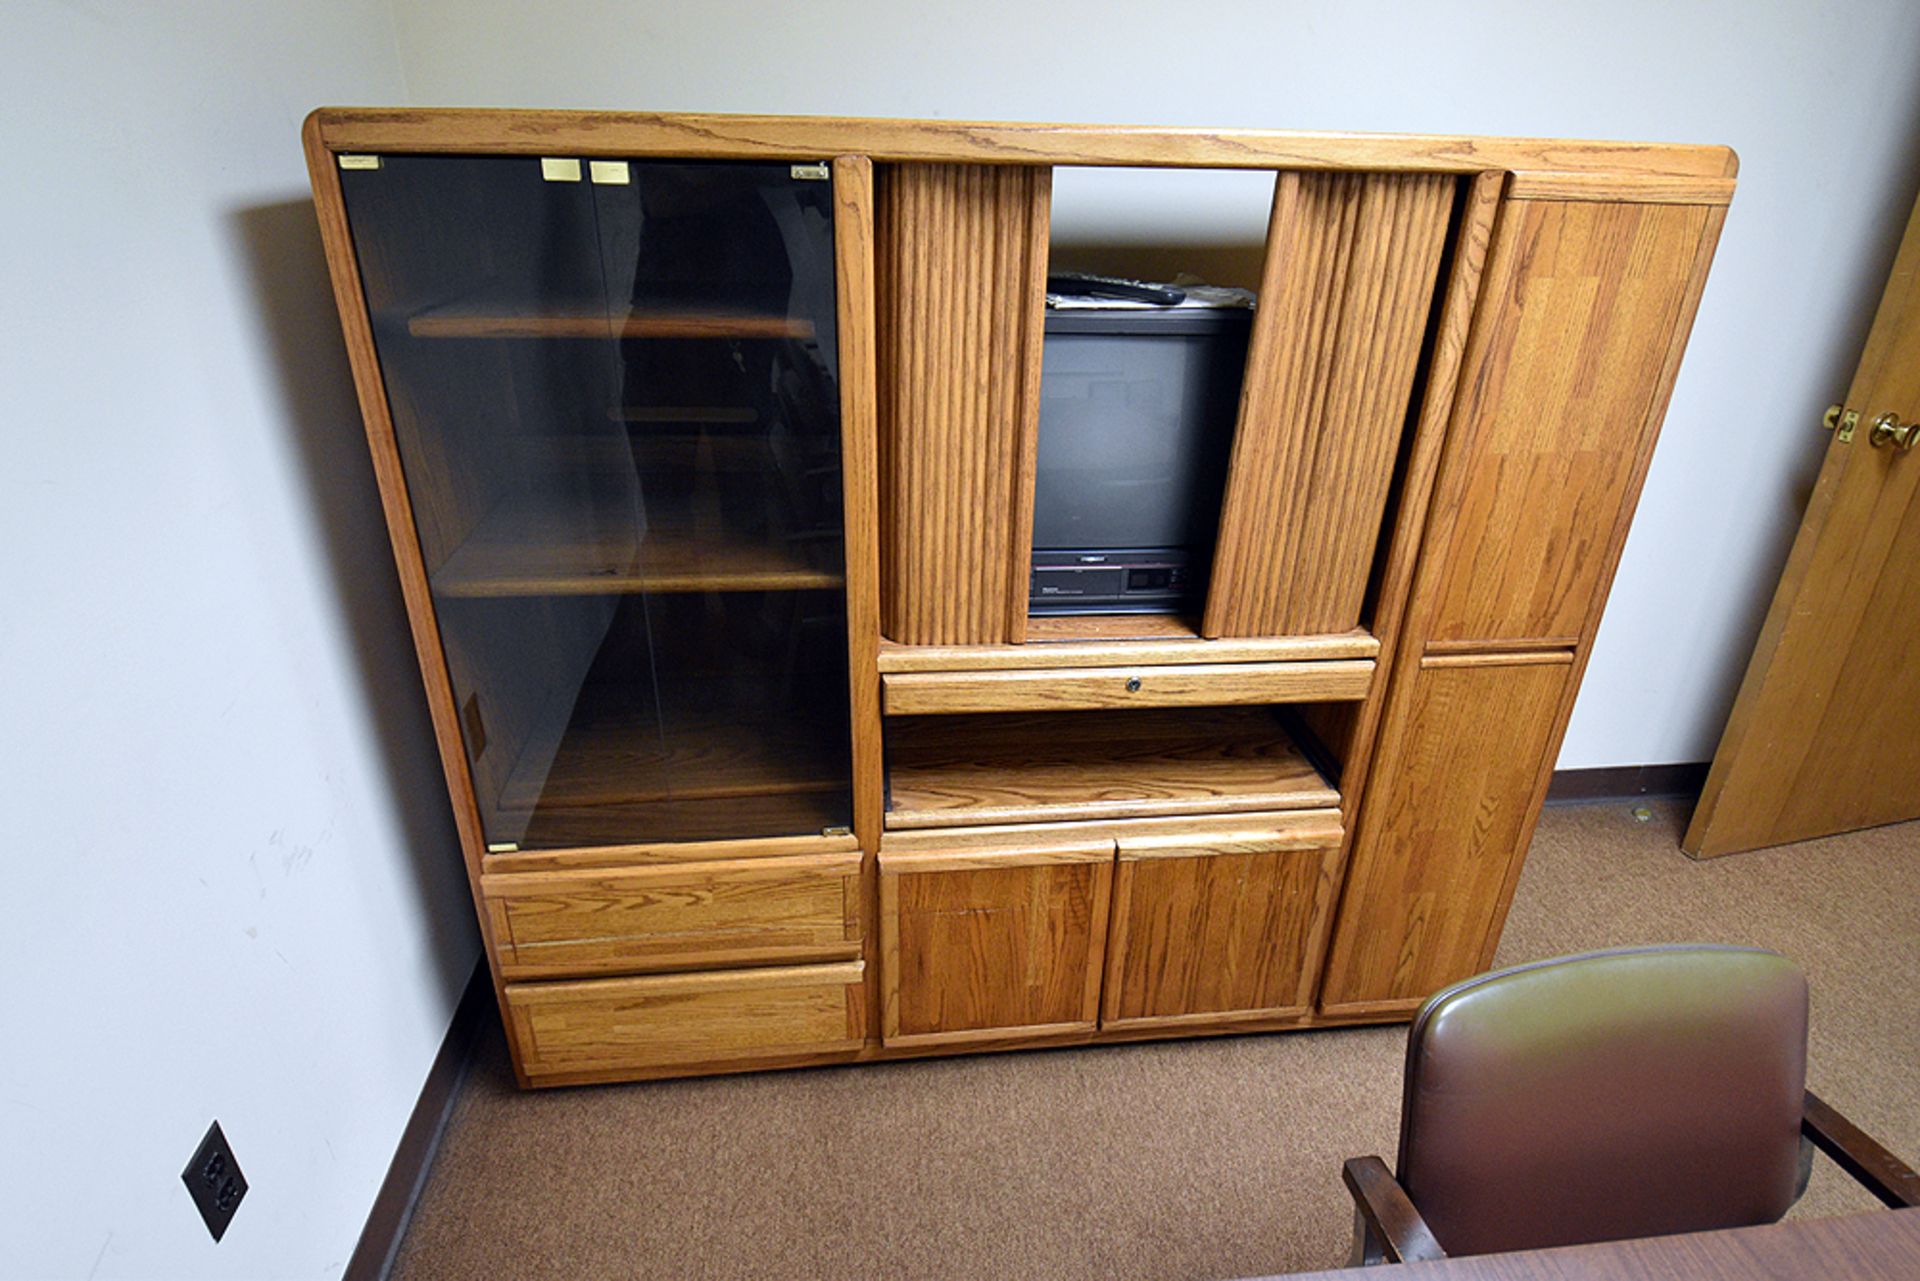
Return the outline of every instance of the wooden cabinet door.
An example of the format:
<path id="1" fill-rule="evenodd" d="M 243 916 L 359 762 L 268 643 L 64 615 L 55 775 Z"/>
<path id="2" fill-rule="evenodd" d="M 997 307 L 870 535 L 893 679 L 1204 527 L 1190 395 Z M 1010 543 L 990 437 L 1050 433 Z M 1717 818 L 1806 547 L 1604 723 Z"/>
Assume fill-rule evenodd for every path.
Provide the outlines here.
<path id="1" fill-rule="evenodd" d="M 1431 992 L 1490 964 L 1599 620 L 1713 252 L 1730 188 L 1671 181 L 1546 182 L 1513 179 L 1502 209 L 1466 351 L 1372 767 L 1367 778 L 1319 1005 L 1324 1012 L 1358 1016 L 1411 1012 Z"/>
<path id="2" fill-rule="evenodd" d="M 926 848 L 880 853 L 883 1040 L 892 1047 L 1093 1030 L 1096 1023 L 1114 858 L 1111 839 L 988 848 Z"/>
<path id="3" fill-rule="evenodd" d="M 1306 1013 L 1311 1001 L 1341 839 L 1337 812 L 1328 811 L 1279 828 L 1267 826 L 1208 834 L 1159 834 L 1120 838 L 1102 1012 L 1102 1027 L 1119 1028 L 1279 1019 Z"/>
<path id="4" fill-rule="evenodd" d="M 1515 642 L 1572 647 L 1596 622 L 1657 433 L 1685 334 L 1723 211 L 1706 205 L 1522 199 L 1505 202 L 1448 441 L 1452 464 L 1443 471 L 1426 548 L 1438 573 L 1429 598 L 1426 637 L 1456 649 Z"/>
<path id="5" fill-rule="evenodd" d="M 1482 660 L 1443 659 L 1414 673 L 1413 703 L 1383 741 L 1377 775 L 1350 862 L 1339 930 L 1329 959 L 1321 1001 L 1327 1011 L 1359 1014 L 1410 1011 L 1436 989 L 1475 972 L 1489 960 L 1510 889 L 1532 827 L 1545 754 L 1571 673 L 1567 654 L 1498 655 Z"/>

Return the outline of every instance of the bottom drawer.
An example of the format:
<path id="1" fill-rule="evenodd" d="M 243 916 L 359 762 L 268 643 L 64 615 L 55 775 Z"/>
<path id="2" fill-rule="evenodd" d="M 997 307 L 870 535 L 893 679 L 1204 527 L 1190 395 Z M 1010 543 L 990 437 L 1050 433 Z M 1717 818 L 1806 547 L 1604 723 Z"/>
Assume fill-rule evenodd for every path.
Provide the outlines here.
<path id="1" fill-rule="evenodd" d="M 505 989 L 507 1022 L 523 1072 L 534 1079 L 855 1051 L 865 1040 L 864 961 L 831 964 L 545 983 L 508 984 Z"/>

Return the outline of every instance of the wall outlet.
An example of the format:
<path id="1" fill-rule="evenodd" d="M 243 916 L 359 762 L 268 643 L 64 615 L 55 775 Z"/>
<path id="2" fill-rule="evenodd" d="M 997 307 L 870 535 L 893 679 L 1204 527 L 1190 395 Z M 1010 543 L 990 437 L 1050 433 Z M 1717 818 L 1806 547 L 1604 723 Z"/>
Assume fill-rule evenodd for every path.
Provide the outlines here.
<path id="1" fill-rule="evenodd" d="M 210 1127 L 195 1154 L 181 1174 L 181 1178 L 215 1241 L 220 1241 L 249 1186 L 216 1119 Z"/>

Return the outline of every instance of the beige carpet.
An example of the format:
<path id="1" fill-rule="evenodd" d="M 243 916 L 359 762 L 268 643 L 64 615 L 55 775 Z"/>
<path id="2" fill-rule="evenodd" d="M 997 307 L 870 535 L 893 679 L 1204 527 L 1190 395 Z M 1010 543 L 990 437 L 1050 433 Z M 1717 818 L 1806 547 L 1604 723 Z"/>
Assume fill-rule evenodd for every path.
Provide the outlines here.
<path id="1" fill-rule="evenodd" d="M 1013 1054 L 529 1094 L 514 1089 L 498 1030 L 491 1031 L 453 1118 L 394 1272 L 400 1278 L 770 1277 L 1217 1278 L 1328 1267 L 1344 1261 L 1352 1214 L 1337 1172 L 1345 1156 L 1394 1150 L 1403 1028 L 1286 1034 Z M 1920 822 L 1697 865 L 1676 850 L 1685 808 L 1659 803 L 1644 823 L 1623 803 L 1549 809 L 1541 823 L 1499 955 L 1502 964 L 1599 946 L 1677 940 L 1744 942 L 1780 949 L 1805 967 L 1813 989 L 1811 1086 L 1911 1161 L 1920 1153 Z M 1797 1215 L 1830 1215 L 1876 1205 L 1823 1159 Z"/>

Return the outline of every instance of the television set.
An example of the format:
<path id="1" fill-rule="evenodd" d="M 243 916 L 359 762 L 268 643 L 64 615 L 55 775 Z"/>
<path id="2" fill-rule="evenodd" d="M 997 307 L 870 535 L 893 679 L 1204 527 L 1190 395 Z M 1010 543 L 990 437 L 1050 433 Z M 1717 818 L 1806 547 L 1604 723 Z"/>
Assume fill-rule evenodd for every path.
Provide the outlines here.
<path id="1" fill-rule="evenodd" d="M 1048 310 L 1044 329 L 1029 605 L 1031 614 L 1193 612 L 1202 603 L 1233 440 L 1252 309 L 1238 306 L 1081 305 Z"/>

